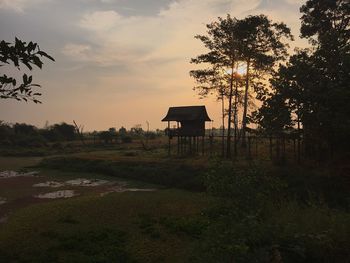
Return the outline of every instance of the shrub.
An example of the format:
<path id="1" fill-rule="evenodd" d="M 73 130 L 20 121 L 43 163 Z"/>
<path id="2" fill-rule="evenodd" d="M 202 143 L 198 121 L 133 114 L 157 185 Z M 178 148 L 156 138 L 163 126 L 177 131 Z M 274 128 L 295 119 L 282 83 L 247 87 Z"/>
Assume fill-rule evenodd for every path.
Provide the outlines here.
<path id="1" fill-rule="evenodd" d="M 132 137 L 127 135 L 123 136 L 121 138 L 122 143 L 131 143 L 132 141 Z"/>
<path id="2" fill-rule="evenodd" d="M 208 191 L 217 197 L 215 204 L 206 213 L 210 223 L 203 237 L 203 241 L 201 245 L 199 261 L 212 262 L 326 262 L 350 262 L 350 218 L 349 213 L 331 209 L 322 202 L 311 201 L 306 204 L 300 203 L 287 194 L 287 184 L 277 177 L 270 176 L 260 167 L 256 165 L 250 166 L 239 170 L 230 163 L 219 162 L 212 166 L 206 176 L 206 183 Z"/>

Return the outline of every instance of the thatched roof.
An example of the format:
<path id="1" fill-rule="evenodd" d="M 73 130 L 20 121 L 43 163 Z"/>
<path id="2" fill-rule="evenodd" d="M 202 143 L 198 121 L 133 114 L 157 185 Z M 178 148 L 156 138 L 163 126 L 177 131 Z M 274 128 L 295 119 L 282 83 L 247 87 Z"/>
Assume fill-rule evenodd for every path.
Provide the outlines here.
<path id="1" fill-rule="evenodd" d="M 170 107 L 167 114 L 162 120 L 163 121 L 211 121 L 207 113 L 205 106 L 183 106 L 179 107 Z"/>

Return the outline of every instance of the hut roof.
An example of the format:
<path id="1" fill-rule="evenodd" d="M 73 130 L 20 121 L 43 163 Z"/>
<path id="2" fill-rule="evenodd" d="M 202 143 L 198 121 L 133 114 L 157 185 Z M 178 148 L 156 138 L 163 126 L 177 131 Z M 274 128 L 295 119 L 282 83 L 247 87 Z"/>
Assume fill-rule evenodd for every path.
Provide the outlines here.
<path id="1" fill-rule="evenodd" d="M 170 107 L 167 114 L 162 120 L 163 121 L 211 121 L 207 113 L 205 106 L 183 106 L 179 107 Z"/>

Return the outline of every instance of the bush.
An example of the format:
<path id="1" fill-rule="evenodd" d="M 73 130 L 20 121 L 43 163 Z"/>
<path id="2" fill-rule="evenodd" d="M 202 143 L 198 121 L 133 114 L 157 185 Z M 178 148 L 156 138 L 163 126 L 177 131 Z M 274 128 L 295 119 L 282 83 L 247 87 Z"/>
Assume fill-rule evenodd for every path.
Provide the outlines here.
<path id="1" fill-rule="evenodd" d="M 132 141 L 132 137 L 130 136 L 124 135 L 126 136 L 122 136 L 121 139 L 122 143 L 131 143 Z"/>
<path id="2" fill-rule="evenodd" d="M 350 262 L 350 217 L 349 213 L 331 209 L 323 203 L 315 200 L 307 203 L 300 203 L 287 194 L 287 184 L 277 177 L 270 176 L 260 167 L 255 165 L 239 170 L 230 163 L 216 163 L 206 175 L 206 184 L 209 192 L 217 197 L 217 202 L 205 213 L 210 223 L 204 234 L 200 249 L 198 261 L 213 262 L 309 262 Z"/>
<path id="3" fill-rule="evenodd" d="M 57 158 L 44 159 L 41 164 L 42 167 L 71 171 L 80 171 L 105 174 L 122 178 L 130 179 L 172 187 L 197 191 L 205 190 L 201 179 L 203 171 L 201 168 L 175 163 L 159 163 L 150 161 L 148 162 L 139 162 L 121 161 L 97 160 L 69 157 L 65 158 L 59 157 Z"/>

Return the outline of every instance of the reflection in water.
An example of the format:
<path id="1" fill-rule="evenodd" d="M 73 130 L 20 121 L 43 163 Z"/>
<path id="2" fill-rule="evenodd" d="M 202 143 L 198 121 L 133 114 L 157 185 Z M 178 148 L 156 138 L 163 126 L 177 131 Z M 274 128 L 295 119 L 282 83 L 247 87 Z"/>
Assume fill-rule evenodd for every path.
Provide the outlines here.
<path id="1" fill-rule="evenodd" d="M 0 205 L 5 204 L 7 202 L 6 198 L 0 197 Z"/>
<path id="2" fill-rule="evenodd" d="M 102 196 L 104 196 L 110 193 L 117 192 L 117 193 L 128 192 L 151 192 L 156 191 L 156 189 L 148 188 L 127 188 L 123 186 L 115 186 L 115 187 L 108 189 L 110 190 L 100 194 Z"/>
<path id="3" fill-rule="evenodd" d="M 103 185 L 108 183 L 109 181 L 106 180 L 92 179 L 77 178 L 77 179 L 66 181 L 65 184 L 73 186 L 98 186 Z"/>
<path id="4" fill-rule="evenodd" d="M 59 182 L 55 181 L 46 181 L 48 182 L 34 184 L 33 187 L 49 187 L 56 188 L 64 186 L 64 183 Z"/>
<path id="5" fill-rule="evenodd" d="M 69 198 L 78 195 L 74 190 L 61 190 L 59 191 L 51 192 L 43 194 L 40 194 L 35 196 L 36 198 L 45 199 L 52 199 L 65 198 Z"/>
<path id="6" fill-rule="evenodd" d="M 9 171 L 4 171 L 0 172 L 0 179 L 3 178 L 11 178 L 21 176 L 34 176 L 38 174 L 40 172 L 34 171 L 25 173 L 19 172 L 8 170 Z"/>

